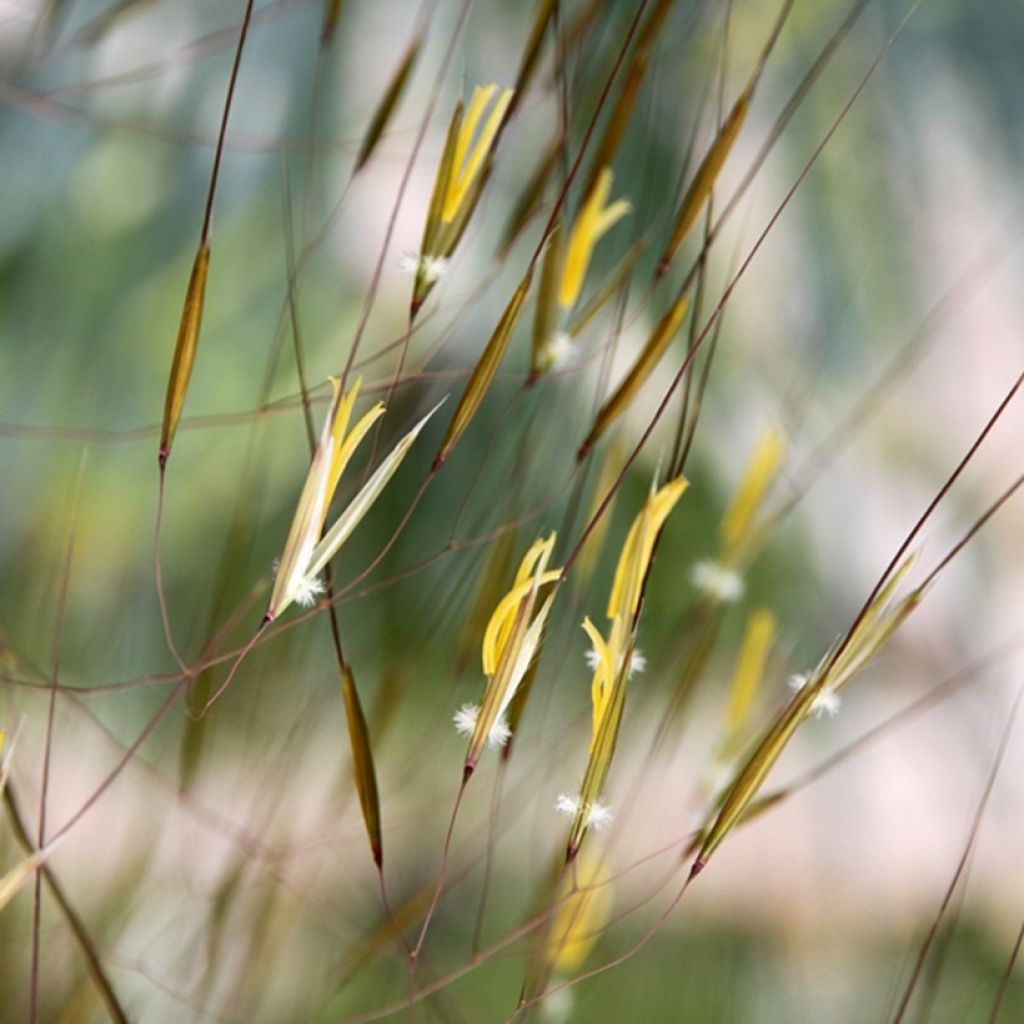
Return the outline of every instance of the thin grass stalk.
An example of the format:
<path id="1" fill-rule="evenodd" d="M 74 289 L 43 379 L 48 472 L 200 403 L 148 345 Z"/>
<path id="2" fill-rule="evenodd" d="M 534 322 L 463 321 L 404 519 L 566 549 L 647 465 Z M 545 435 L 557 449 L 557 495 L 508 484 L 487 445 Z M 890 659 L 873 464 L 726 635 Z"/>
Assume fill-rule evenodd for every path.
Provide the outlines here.
<path id="1" fill-rule="evenodd" d="M 128 1024 L 129 1019 L 105 971 L 98 950 L 85 925 L 67 896 L 51 865 L 44 862 L 39 865 L 39 871 L 50 893 L 61 912 L 82 955 L 90 978 L 96 988 L 111 1019 L 117 1024 Z M 8 787 L 3 790 L 3 797 L 14 838 L 26 855 L 32 855 L 35 849 L 33 845 L 13 791 Z"/>

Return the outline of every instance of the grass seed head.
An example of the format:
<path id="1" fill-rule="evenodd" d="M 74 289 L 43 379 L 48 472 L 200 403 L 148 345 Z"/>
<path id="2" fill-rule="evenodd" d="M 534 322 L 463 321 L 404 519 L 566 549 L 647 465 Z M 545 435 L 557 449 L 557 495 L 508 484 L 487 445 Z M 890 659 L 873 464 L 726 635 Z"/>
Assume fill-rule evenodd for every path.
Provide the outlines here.
<path id="1" fill-rule="evenodd" d="M 612 171 L 605 166 L 599 174 L 593 187 L 576 218 L 568 242 L 558 293 L 558 302 L 564 311 L 571 309 L 578 299 L 594 249 L 598 241 L 608 230 L 631 210 L 630 202 L 621 199 L 608 204 L 612 181 Z"/>

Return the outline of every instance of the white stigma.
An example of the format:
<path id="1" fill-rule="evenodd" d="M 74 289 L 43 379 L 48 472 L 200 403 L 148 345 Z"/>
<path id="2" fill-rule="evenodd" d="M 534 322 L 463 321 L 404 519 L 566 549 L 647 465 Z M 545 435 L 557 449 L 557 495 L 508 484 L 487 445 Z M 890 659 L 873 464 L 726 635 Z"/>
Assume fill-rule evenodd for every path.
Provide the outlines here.
<path id="1" fill-rule="evenodd" d="M 555 370 L 561 369 L 567 365 L 574 351 L 573 339 L 566 331 L 555 331 L 545 345 L 544 354 L 544 359 L 548 367 Z"/>
<path id="2" fill-rule="evenodd" d="M 315 603 L 318 596 L 324 592 L 324 585 L 320 577 L 300 577 L 295 584 L 295 601 L 303 607 L 310 607 Z"/>
<path id="3" fill-rule="evenodd" d="M 424 255 L 414 252 L 406 252 L 399 263 L 399 268 L 403 273 L 412 276 L 422 273 L 424 280 L 432 285 L 444 275 L 448 268 L 448 260 L 444 257 L 438 256 Z"/>
<path id="4" fill-rule="evenodd" d="M 480 712 L 479 704 L 463 703 L 453 716 L 453 721 L 457 732 L 462 735 L 472 736 L 476 728 Z M 511 730 L 506 719 L 503 714 L 493 724 L 488 735 L 488 743 L 493 748 L 504 747 L 508 742 L 511 736 Z"/>
<path id="5" fill-rule="evenodd" d="M 841 707 L 842 699 L 831 687 L 826 686 L 814 699 L 811 705 L 811 709 L 819 718 L 826 714 L 830 717 L 835 717 Z M 807 685 L 811 676 L 805 672 L 790 677 L 789 686 L 795 691 L 800 691 Z"/>
<path id="6" fill-rule="evenodd" d="M 738 573 L 711 560 L 703 560 L 694 565 L 691 575 L 691 581 L 697 589 L 723 603 L 732 603 L 739 599 L 744 591 L 744 581 Z"/>
<path id="7" fill-rule="evenodd" d="M 647 664 L 646 656 L 638 649 L 634 649 L 630 657 L 630 666 L 627 678 L 631 678 L 636 674 L 642 673 L 646 670 Z M 591 671 L 596 671 L 602 662 L 599 653 L 593 648 L 590 648 L 585 654 L 585 660 L 588 667 Z"/>
<path id="8" fill-rule="evenodd" d="M 555 803 L 555 810 L 568 817 L 574 818 L 579 812 L 582 806 L 586 808 L 586 826 L 601 830 L 613 821 L 613 813 L 610 807 L 598 801 L 585 804 L 579 794 L 561 793 Z"/>

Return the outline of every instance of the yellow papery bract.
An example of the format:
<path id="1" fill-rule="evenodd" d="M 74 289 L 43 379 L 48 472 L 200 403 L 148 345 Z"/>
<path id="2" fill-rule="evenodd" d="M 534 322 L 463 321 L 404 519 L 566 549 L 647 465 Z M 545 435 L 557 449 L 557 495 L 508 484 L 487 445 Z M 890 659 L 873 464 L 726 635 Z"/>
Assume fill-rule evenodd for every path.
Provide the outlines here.
<path id="1" fill-rule="evenodd" d="M 343 396 L 339 382 L 331 377 L 333 397 L 296 509 L 279 563 L 274 586 L 265 619 L 273 620 L 292 603 L 315 591 L 315 577 L 355 526 L 390 477 L 433 411 L 418 424 L 399 444 L 357 496 L 327 537 L 321 540 L 328 511 L 341 477 L 357 447 L 385 410 L 383 404 L 378 402 L 365 413 L 349 431 L 349 423 L 361 384 L 358 378 Z"/>
<path id="2" fill-rule="evenodd" d="M 642 510 L 634 520 L 619 558 L 608 603 L 607 614 L 610 619 L 618 615 L 630 621 L 635 614 L 640 600 L 640 588 L 652 556 L 654 543 L 667 517 L 676 503 L 688 487 L 688 481 L 683 477 L 678 477 L 650 495 Z"/>
<path id="3" fill-rule="evenodd" d="M 491 84 L 475 88 L 464 118 L 459 126 L 454 155 L 446 187 L 441 216 L 443 222 L 450 223 L 455 219 L 493 144 L 513 94 L 513 89 L 503 89 L 477 135 L 477 129 L 486 108 L 497 90 L 497 85 Z"/>
<path id="4" fill-rule="evenodd" d="M 483 696 L 475 721 L 464 764 L 465 778 L 473 771 L 486 743 L 501 745 L 509 734 L 505 715 L 541 645 L 544 628 L 556 593 L 550 592 L 540 607 L 536 608 L 540 587 L 560 581 L 561 570 L 546 570 L 556 538 L 554 533 L 534 543 L 523 558 L 513 587 L 498 603 L 485 630 L 482 646 L 483 668 L 487 678 Z M 496 731 L 504 730 L 504 739 L 496 740 Z"/>
<path id="5" fill-rule="evenodd" d="M 606 167 L 599 174 L 593 189 L 581 209 L 572 230 L 567 248 L 559 291 L 558 303 L 564 309 L 570 309 L 578 299 L 596 243 L 614 224 L 631 210 L 629 201 L 619 200 L 606 207 L 612 184 L 612 171 Z"/>
<path id="6" fill-rule="evenodd" d="M 592 742 L 598 731 L 607 707 L 610 688 L 614 679 L 616 658 L 610 644 L 606 643 L 600 631 L 594 626 L 589 617 L 585 617 L 582 626 L 589 638 L 597 655 L 597 660 L 591 686 L 592 710 Z"/>
<path id="7" fill-rule="evenodd" d="M 736 549 L 749 535 L 759 506 L 772 483 L 785 456 L 785 441 L 777 431 L 769 430 L 762 435 L 748 464 L 739 487 L 723 518 L 720 529 L 722 541 L 729 551 Z"/>
<path id="8" fill-rule="evenodd" d="M 356 449 L 376 421 L 384 414 L 385 408 L 382 402 L 377 402 L 361 417 L 352 430 L 344 439 L 333 455 L 330 473 L 328 480 L 328 505 L 337 487 L 339 480 Z M 326 518 L 327 507 L 324 511 L 324 518 Z"/>
<path id="9" fill-rule="evenodd" d="M 535 584 L 539 586 L 552 582 L 560 576 L 561 570 L 545 570 L 552 553 L 556 535 L 553 531 L 546 539 L 539 539 L 528 550 L 521 562 L 512 588 L 498 603 L 486 627 L 482 645 L 482 665 L 484 673 L 489 676 L 494 673 L 502 651 L 510 636 L 519 605 Z"/>
<path id="10" fill-rule="evenodd" d="M 444 401 L 443 398 L 408 432 L 402 437 L 389 454 L 385 457 L 335 521 L 331 528 L 312 552 L 305 575 L 307 579 L 315 578 L 356 528 L 394 474 L 423 428 Z M 376 410 L 372 410 L 359 421 L 351 436 L 362 437 L 376 418 Z"/>
<path id="11" fill-rule="evenodd" d="M 810 716 L 822 696 L 836 693 L 863 669 L 917 606 L 924 594 L 921 588 L 914 589 L 905 597 L 893 603 L 892 596 L 905 577 L 915 558 L 911 554 L 891 576 L 850 631 L 824 656 L 818 666 L 771 725 L 727 788 L 708 827 L 704 831 L 704 838 L 692 871 L 700 871 L 724 839 L 747 811 L 768 775 L 797 729 Z"/>
<path id="12" fill-rule="evenodd" d="M 338 440 L 335 433 L 336 424 L 347 418 L 352 403 L 361 383 L 357 379 L 347 396 L 343 398 L 337 385 L 333 384 L 334 394 L 296 509 L 279 562 L 267 615 L 274 618 L 296 599 L 296 587 L 304 576 L 306 566 L 320 536 L 332 494 L 328 493 L 328 484 Z"/>
<path id="13" fill-rule="evenodd" d="M 775 635 L 775 619 L 771 612 L 765 609 L 758 609 L 749 615 L 734 674 L 726 716 L 730 734 L 734 734 L 742 725 L 756 697 L 763 676 L 765 663 Z"/>
<path id="14" fill-rule="evenodd" d="M 595 656 L 591 686 L 592 730 L 588 761 L 578 796 L 567 801 L 566 807 L 573 816 L 566 854 L 567 862 L 574 859 L 589 828 L 608 820 L 608 811 L 600 802 L 614 752 L 624 709 L 627 683 L 636 666 L 634 659 L 637 628 L 643 584 L 649 570 L 655 543 L 669 513 L 689 485 L 681 475 L 658 489 L 654 486 L 631 527 L 620 554 L 608 607 L 610 629 L 607 640 L 587 617 L 582 625 L 592 644 Z"/>
<path id="15" fill-rule="evenodd" d="M 575 885 L 573 891 L 566 895 L 554 916 L 547 946 L 547 959 L 556 973 L 570 973 L 579 967 L 590 953 L 611 915 L 613 896 L 610 884 L 598 858 L 587 858 L 582 860 L 575 872 Z"/>

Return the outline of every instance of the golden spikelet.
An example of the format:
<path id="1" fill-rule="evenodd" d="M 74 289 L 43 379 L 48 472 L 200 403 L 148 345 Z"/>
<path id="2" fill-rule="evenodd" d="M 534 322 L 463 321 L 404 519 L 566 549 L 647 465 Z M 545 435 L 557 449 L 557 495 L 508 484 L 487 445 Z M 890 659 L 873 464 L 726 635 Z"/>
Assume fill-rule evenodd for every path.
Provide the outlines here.
<path id="1" fill-rule="evenodd" d="M 193 264 L 179 327 L 176 345 L 166 392 L 164 413 L 160 438 L 159 461 L 162 468 L 169 457 L 182 411 L 198 345 L 210 256 L 210 245 L 204 241 L 200 246 Z"/>

